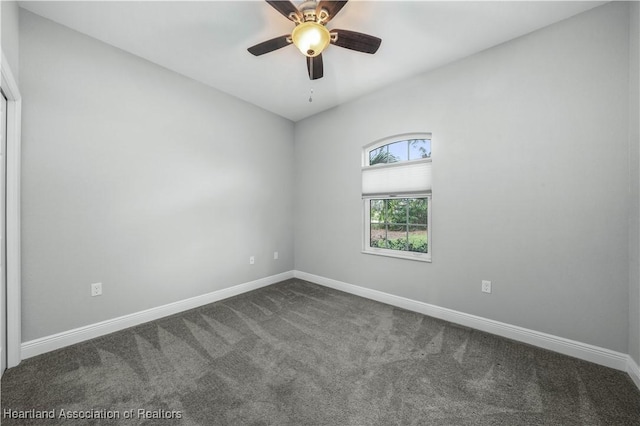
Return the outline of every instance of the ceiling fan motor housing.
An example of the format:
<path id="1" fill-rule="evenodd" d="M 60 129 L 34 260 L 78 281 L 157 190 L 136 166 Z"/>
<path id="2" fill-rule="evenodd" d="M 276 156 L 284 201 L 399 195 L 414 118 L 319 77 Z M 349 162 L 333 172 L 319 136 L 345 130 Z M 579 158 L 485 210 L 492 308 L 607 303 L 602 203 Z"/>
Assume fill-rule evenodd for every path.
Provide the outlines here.
<path id="1" fill-rule="evenodd" d="M 298 8 L 302 14 L 304 22 L 311 21 L 316 21 L 316 17 L 317 1 L 306 1 L 301 4 Z"/>

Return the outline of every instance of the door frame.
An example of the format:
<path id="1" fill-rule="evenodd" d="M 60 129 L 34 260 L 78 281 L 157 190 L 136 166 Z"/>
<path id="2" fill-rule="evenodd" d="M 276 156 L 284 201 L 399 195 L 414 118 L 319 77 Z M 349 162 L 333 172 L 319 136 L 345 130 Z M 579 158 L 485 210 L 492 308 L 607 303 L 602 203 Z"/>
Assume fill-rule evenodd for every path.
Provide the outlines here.
<path id="1" fill-rule="evenodd" d="M 7 322 L 7 339 L 5 351 L 7 351 L 7 368 L 16 367 L 21 362 L 21 266 L 20 211 L 21 127 L 21 110 L 22 100 L 21 95 L 8 63 L 4 54 L 2 52 L 0 61 L 1 86 L 7 98 L 6 196 L 6 262 L 7 298 L 6 302 Z"/>

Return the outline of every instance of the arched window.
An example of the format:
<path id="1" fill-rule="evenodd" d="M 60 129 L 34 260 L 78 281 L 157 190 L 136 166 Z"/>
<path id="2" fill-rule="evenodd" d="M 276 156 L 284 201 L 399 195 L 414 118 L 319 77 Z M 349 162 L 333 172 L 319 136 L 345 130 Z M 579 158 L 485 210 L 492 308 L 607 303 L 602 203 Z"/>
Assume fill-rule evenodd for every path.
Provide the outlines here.
<path id="1" fill-rule="evenodd" d="M 373 254 L 417 260 L 431 261 L 431 224 L 432 196 L 431 173 L 432 162 L 431 153 L 431 133 L 414 133 L 382 139 L 363 148 L 362 189 L 364 221 L 363 253 Z"/>

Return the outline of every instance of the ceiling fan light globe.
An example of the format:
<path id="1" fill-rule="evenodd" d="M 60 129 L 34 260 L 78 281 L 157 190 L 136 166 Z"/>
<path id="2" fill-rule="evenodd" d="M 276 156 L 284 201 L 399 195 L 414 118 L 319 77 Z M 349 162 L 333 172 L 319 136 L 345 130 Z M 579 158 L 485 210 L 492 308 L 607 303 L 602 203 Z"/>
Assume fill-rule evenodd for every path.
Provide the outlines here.
<path id="1" fill-rule="evenodd" d="M 319 55 L 327 47 L 330 42 L 330 33 L 324 26 L 315 22 L 309 21 L 298 25 L 294 29 L 291 35 L 292 40 L 295 46 L 307 57 L 314 57 Z"/>

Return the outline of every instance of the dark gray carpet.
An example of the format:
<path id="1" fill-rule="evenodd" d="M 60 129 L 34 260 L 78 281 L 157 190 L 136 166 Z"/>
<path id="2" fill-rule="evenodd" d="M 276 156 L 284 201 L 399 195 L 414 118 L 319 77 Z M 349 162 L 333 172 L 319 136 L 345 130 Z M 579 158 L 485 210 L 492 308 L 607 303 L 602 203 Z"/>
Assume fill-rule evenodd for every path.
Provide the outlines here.
<path id="1" fill-rule="evenodd" d="M 30 413 L 54 410 L 55 420 L 2 419 L 2 425 L 22 424 L 271 425 L 640 425 L 640 393 L 625 373 L 298 280 L 292 280 L 23 361 L 20 366 L 7 371 L 2 380 L 2 410 L 36 410 Z M 61 408 L 71 415 L 120 415 L 120 421 L 59 418 Z M 133 420 L 124 420 L 124 414 L 133 411 Z M 139 419 L 139 410 L 148 411 Z M 178 416 L 172 419 L 147 418 Z"/>

